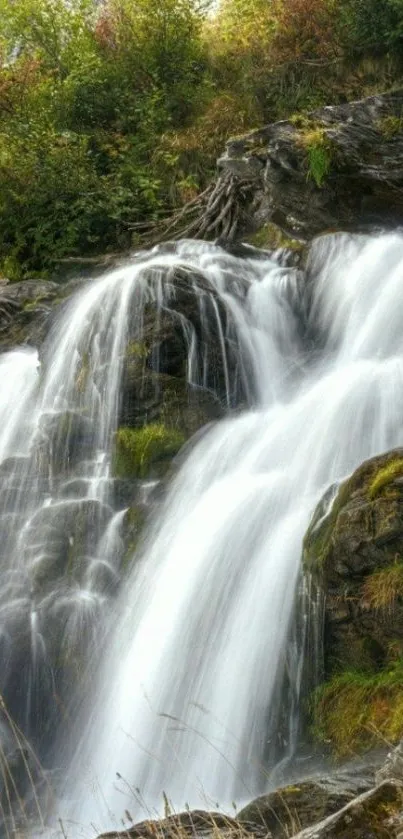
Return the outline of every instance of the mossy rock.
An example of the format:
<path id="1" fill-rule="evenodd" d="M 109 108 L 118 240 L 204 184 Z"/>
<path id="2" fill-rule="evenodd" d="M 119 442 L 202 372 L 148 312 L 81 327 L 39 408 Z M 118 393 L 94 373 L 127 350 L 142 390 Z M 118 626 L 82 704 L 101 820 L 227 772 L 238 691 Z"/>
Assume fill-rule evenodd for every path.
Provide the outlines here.
<path id="1" fill-rule="evenodd" d="M 303 559 L 305 568 L 324 596 L 324 659 L 326 681 L 313 701 L 315 733 L 330 743 L 337 755 L 353 754 L 358 748 L 371 746 L 382 737 L 394 741 L 403 735 L 403 450 L 399 449 L 366 461 L 339 487 L 330 488 L 318 506 L 304 540 Z"/>
<path id="2" fill-rule="evenodd" d="M 302 255 L 306 246 L 305 242 L 295 238 L 287 237 L 281 229 L 275 224 L 269 221 L 260 228 L 246 237 L 245 241 L 254 247 L 269 250 L 285 249 Z"/>
<path id="3" fill-rule="evenodd" d="M 178 430 L 170 428 L 158 423 L 152 423 L 141 428 L 137 429 L 122 427 L 117 430 L 115 437 L 113 468 L 115 476 L 121 478 L 132 478 L 161 477 L 167 470 L 173 458 L 178 452 L 185 441 L 185 436 Z"/>
<path id="4" fill-rule="evenodd" d="M 242 826 L 254 833 L 263 836 L 269 834 L 275 839 L 284 839 L 295 834 L 299 829 L 307 827 L 336 812 L 350 802 L 358 792 L 357 787 L 342 789 L 332 788 L 319 781 L 305 781 L 301 783 L 291 785 L 262 796 L 253 801 L 240 811 L 237 818 Z"/>
<path id="5" fill-rule="evenodd" d="M 299 839 L 391 839 L 400 835 L 400 830 L 402 826 L 401 813 L 403 805 L 403 785 L 398 781 L 388 780 L 357 797 L 340 810 L 317 824 L 299 831 L 294 834 Z"/>
<path id="6" fill-rule="evenodd" d="M 305 568 L 321 580 L 331 578 L 334 573 L 342 574 L 370 572 L 389 563 L 403 546 L 403 448 L 384 454 L 363 463 L 339 488 L 330 488 L 317 507 L 304 539 L 303 558 Z"/>
<path id="7" fill-rule="evenodd" d="M 36 465 L 41 474 L 66 475 L 83 459 L 90 458 L 93 453 L 96 436 L 95 430 L 90 420 L 85 416 L 76 411 L 67 411 L 56 414 L 50 413 L 42 416 L 36 439 L 34 444 Z"/>
<path id="8" fill-rule="evenodd" d="M 207 423 L 220 418 L 223 414 L 222 405 L 212 393 L 206 390 L 189 386 L 185 379 L 147 369 L 140 371 L 133 366 L 125 367 L 125 373 L 123 378 L 119 426 L 142 428 L 146 424 L 154 423 L 177 427 L 186 438 L 194 433 Z"/>

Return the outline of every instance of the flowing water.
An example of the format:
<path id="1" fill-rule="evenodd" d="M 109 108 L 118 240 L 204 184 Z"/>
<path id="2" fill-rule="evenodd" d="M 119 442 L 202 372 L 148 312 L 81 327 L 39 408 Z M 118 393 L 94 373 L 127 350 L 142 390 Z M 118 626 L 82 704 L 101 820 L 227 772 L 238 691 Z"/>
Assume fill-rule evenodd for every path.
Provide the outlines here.
<path id="1" fill-rule="evenodd" d="M 403 295 L 403 236 L 391 234 L 376 237 L 339 235 L 316 241 L 304 273 L 282 264 L 281 256 L 238 258 L 213 245 L 185 242 L 173 249 L 143 254 L 76 293 L 57 320 L 38 361 L 34 351 L 18 350 L 0 356 L 1 395 L 0 472 L 3 490 L 0 506 L 2 588 L 0 592 L 0 686 L 10 713 L 47 768 L 62 766 L 65 783 L 60 813 L 75 834 L 79 823 L 91 835 L 133 814 L 161 812 L 164 793 L 175 808 L 239 804 L 266 788 L 274 765 L 293 758 L 298 748 L 298 699 L 302 672 L 306 615 L 295 615 L 302 541 L 310 516 L 323 491 L 368 457 L 403 443 L 403 332 L 400 309 Z M 124 503 L 117 503 L 113 474 L 113 437 L 120 417 L 122 372 L 128 340 L 141 341 L 150 305 L 156 320 L 171 312 L 184 335 L 188 389 L 214 393 L 227 413 L 189 447 L 122 585 Z M 178 308 L 178 266 L 186 266 L 186 281 L 197 303 L 198 325 Z M 14 728 L 5 716 L 3 753 L 8 754 Z M 213 335 L 219 358 L 212 358 Z M 146 498 L 153 486 L 141 488 Z M 163 363 L 157 352 L 155 368 Z"/>

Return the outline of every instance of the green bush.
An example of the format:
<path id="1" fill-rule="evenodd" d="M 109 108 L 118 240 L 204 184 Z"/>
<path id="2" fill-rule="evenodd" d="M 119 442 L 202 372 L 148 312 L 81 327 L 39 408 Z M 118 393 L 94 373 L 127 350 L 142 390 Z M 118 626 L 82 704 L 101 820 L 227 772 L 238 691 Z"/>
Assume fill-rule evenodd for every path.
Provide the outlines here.
<path id="1" fill-rule="evenodd" d="M 127 0 L 109 0 L 100 8 L 90 0 L 23 0 L 16 4 L 0 0 L 1 28 L 0 41 L 0 271 L 11 272 L 14 279 L 37 272 L 51 271 L 57 261 L 67 256 L 129 247 L 133 223 L 154 218 L 167 198 L 157 167 L 149 164 L 163 132 L 185 122 L 193 112 L 204 80 L 200 70 L 203 50 L 200 36 L 201 17 L 190 0 L 140 0 L 135 5 Z"/>
<path id="2" fill-rule="evenodd" d="M 340 35 L 343 41 L 345 51 L 354 55 L 375 54 L 383 54 L 393 50 L 401 51 L 403 44 L 403 0 L 343 0 L 340 4 L 340 15 L 339 19 Z"/>
<path id="3" fill-rule="evenodd" d="M 208 0 L 106 0 L 102 4 L 89 0 L 0 0 L 0 272 L 14 279 L 39 273 L 51 274 L 58 261 L 70 256 L 125 249 L 137 242 L 136 225 L 152 221 L 197 195 L 214 172 L 215 162 L 228 136 L 245 132 L 265 122 L 383 89 L 402 80 L 403 0 L 256 0 L 224 0 L 208 14 Z M 319 187 L 326 177 L 331 163 L 330 148 L 322 143 L 311 144 L 307 152 L 308 171 Z M 394 132 L 397 124 L 385 126 L 385 131 Z"/>

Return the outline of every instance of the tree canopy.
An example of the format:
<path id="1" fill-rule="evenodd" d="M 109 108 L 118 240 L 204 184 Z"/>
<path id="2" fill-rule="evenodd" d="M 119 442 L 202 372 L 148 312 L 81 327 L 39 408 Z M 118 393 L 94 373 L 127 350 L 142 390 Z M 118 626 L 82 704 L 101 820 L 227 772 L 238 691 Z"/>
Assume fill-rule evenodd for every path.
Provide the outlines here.
<path id="1" fill-rule="evenodd" d="M 165 213 L 202 189 L 226 138 L 261 123 L 332 101 L 338 101 L 396 83 L 400 79 L 403 30 L 403 0 L 271 0 L 223 0 L 217 8 L 191 0 L 0 0 L 0 273 L 13 279 L 35 274 L 50 275 L 63 257 L 129 247 L 137 243 L 136 225 Z"/>

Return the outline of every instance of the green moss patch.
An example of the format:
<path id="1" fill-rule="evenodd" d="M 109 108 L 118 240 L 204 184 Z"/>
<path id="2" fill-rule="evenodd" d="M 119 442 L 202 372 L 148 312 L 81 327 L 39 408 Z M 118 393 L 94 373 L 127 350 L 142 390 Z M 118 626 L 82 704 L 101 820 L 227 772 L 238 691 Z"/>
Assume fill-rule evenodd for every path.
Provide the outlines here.
<path id="1" fill-rule="evenodd" d="M 123 427 L 119 428 L 115 436 L 114 465 L 114 473 L 116 477 L 125 478 L 145 478 L 151 474 L 161 475 L 168 468 L 170 460 L 179 450 L 185 441 L 183 433 L 175 429 L 171 429 L 159 423 L 153 423 L 138 429 Z"/>
<path id="2" fill-rule="evenodd" d="M 315 733 L 318 738 L 331 743 L 335 756 L 342 757 L 356 753 L 359 749 L 371 747 L 383 741 L 396 742 L 403 734 L 403 660 L 401 659 L 388 669 L 375 674 L 353 671 L 346 671 L 336 675 L 316 691 L 314 702 Z"/>
<path id="3" fill-rule="evenodd" d="M 258 230 L 247 237 L 245 241 L 257 248 L 268 249 L 273 249 L 284 248 L 290 250 L 299 252 L 305 248 L 305 244 L 299 240 L 287 237 L 279 227 L 275 224 L 270 222 L 264 225 Z"/>
<path id="4" fill-rule="evenodd" d="M 403 457 L 398 457 L 391 460 L 383 467 L 377 471 L 369 485 L 368 492 L 369 498 L 372 500 L 378 496 L 382 492 L 388 489 L 396 478 L 403 478 Z"/>

